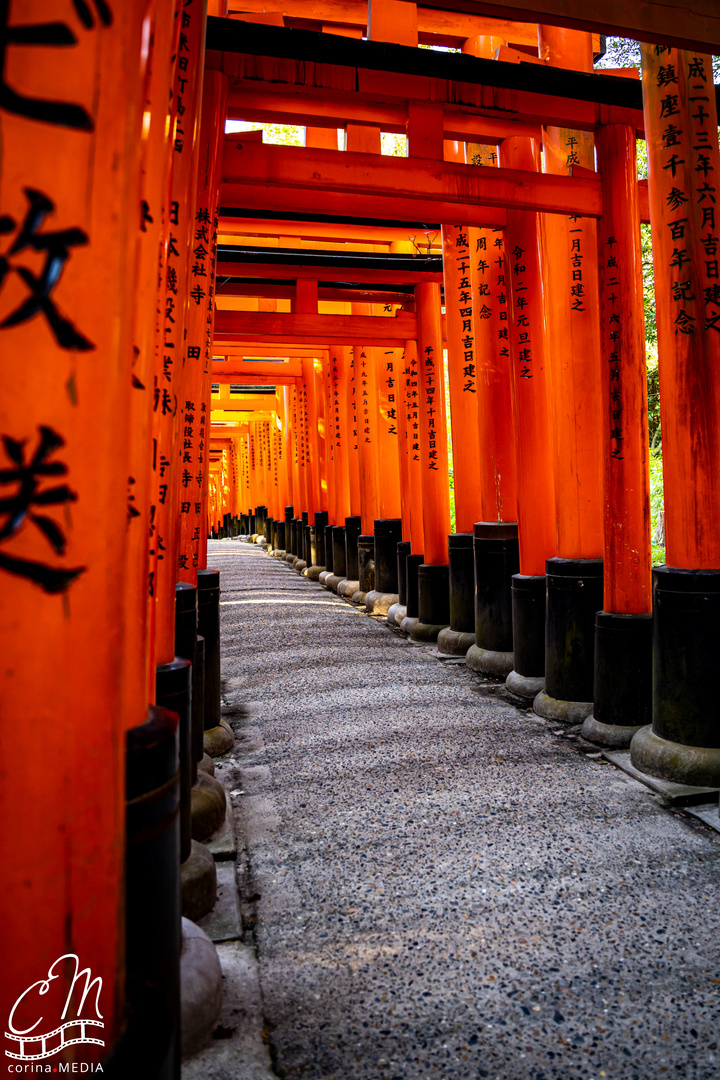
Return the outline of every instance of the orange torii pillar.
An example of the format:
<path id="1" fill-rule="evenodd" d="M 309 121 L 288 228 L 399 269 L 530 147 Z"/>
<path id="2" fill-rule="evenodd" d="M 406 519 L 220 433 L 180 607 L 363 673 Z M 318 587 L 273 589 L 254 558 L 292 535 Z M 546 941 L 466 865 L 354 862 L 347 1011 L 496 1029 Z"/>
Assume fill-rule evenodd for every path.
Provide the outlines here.
<path id="1" fill-rule="evenodd" d="M 235 741 L 227 727 L 221 724 L 220 698 L 219 571 L 207 567 L 207 534 L 205 526 L 208 473 L 208 441 L 210 425 L 215 278 L 220 173 L 219 156 L 223 140 L 228 87 L 227 77 L 218 71 L 206 71 L 204 77 L 198 144 L 198 171 L 192 211 L 186 330 L 182 358 L 183 365 L 179 406 L 181 423 L 178 434 L 181 447 L 181 468 L 179 505 L 180 533 L 177 578 L 196 587 L 197 615 L 191 610 L 191 598 L 187 589 L 177 596 L 185 605 L 183 650 L 176 642 L 176 652 L 193 661 L 193 735 L 195 760 L 200 761 L 205 751 L 213 757 L 230 749 Z M 222 808 L 221 793 L 204 771 L 198 775 L 197 764 L 193 764 L 194 798 L 208 800 L 214 796 L 216 804 Z M 231 515 L 235 515 L 239 481 L 239 463 L 235 441 L 231 443 L 232 488 Z M 209 864 L 202 849 L 192 854 L 198 868 Z M 204 839 L 195 826 L 194 840 Z M 226 525 L 232 533 L 229 517 Z"/>
<path id="2" fill-rule="evenodd" d="M 504 232 L 496 230 L 470 229 L 469 234 L 471 252 L 478 422 L 480 441 L 479 463 L 481 500 L 480 520 L 474 522 L 472 539 L 475 587 L 475 643 L 467 650 L 466 663 L 473 670 L 495 677 L 508 677 L 515 661 L 513 649 L 513 627 L 514 589 L 535 579 L 518 577 L 517 471 L 512 396 L 509 279 Z M 482 35 L 466 40 L 461 51 L 490 60 L 504 42 L 496 37 Z M 494 168 L 499 164 L 497 146 L 470 143 L 466 152 L 470 163 Z M 521 616 L 528 601 L 534 607 L 534 597 L 520 591 L 518 605 Z"/>
<path id="3" fill-rule="evenodd" d="M 448 539 L 450 524 L 449 488 L 440 286 L 434 283 L 419 283 L 415 289 L 418 324 L 418 373 L 421 473 L 423 514 L 424 562 L 418 569 L 418 621 L 410 629 L 411 639 L 421 641 L 434 641 L 443 627 L 449 625 Z"/>
<path id="4" fill-rule="evenodd" d="M 6 67 L 23 77 L 3 101 L 0 230 L 3 270 L 0 341 L 5 361 L 0 409 L 0 565 L 5 621 L 2 746 L 2 922 L 5 945 L 1 994 L 6 1053 L 11 1071 L 47 1071 L 93 1072 L 117 1050 L 125 1027 L 126 743 L 141 726 L 167 739 L 170 798 L 176 797 L 174 748 L 176 717 L 148 707 L 144 642 L 130 623 L 147 591 L 143 575 L 126 573 L 127 532 L 132 501 L 130 433 L 134 335 L 134 290 L 141 222 L 139 210 L 144 68 L 142 33 L 147 4 L 129 2 L 80 10 L 71 4 L 53 12 L 65 21 L 31 23 L 36 36 L 28 38 L 22 8 L 13 7 L 16 36 L 4 40 Z M 145 968 L 165 1006 L 177 1016 L 178 903 L 163 913 L 170 921 L 170 983 L 160 984 L 156 950 Z M 129 1060 L 148 1053 L 174 1058 L 177 1030 L 150 1033 L 144 1046 L 126 1044 Z M 18 724 L 30 715 L 43 747 L 28 767 L 18 760 Z M 60 1024 L 77 1016 L 88 1020 L 87 1037 L 64 1045 Z M 177 861 L 177 838 L 171 828 L 165 837 L 172 867 Z M 130 818 L 131 841 L 138 841 L 136 819 Z M 132 766 L 126 778 L 138 783 Z"/>
<path id="5" fill-rule="evenodd" d="M 720 208 L 716 203 L 720 163 L 712 57 L 660 46 L 643 46 L 643 99 L 647 139 L 660 376 L 667 565 L 653 568 L 654 605 L 652 726 L 641 728 L 631 743 L 632 764 L 650 774 L 686 784 L 716 787 L 720 785 L 720 740 L 715 675 L 720 636 L 720 382 L 716 376 L 720 367 Z M 622 418 L 613 429 L 613 445 L 623 452 L 625 433 Z"/>
<path id="6" fill-rule="evenodd" d="M 387 615 L 390 607 L 399 602 L 398 583 L 397 545 L 402 541 L 397 395 L 401 350 L 377 347 L 372 350 L 375 369 L 377 429 L 378 518 L 373 522 L 374 545 L 374 574 L 373 587 L 365 598 L 366 610 L 371 613 Z M 392 305 L 372 304 L 371 313 L 377 317 L 392 312 Z"/>
<path id="7" fill-rule="evenodd" d="M 514 693 L 534 699 L 544 684 L 545 626 L 545 561 L 554 556 L 556 547 L 556 522 L 550 414 L 543 277 L 543 248 L 540 216 L 536 213 L 510 210 L 505 234 L 506 276 L 509 288 L 513 410 L 516 445 L 517 491 L 520 573 L 512 577 L 514 669 L 508 675 L 508 686 Z M 506 139 L 500 150 L 500 165 L 533 171 L 539 169 L 539 148 L 531 139 Z"/>
<path id="8" fill-rule="evenodd" d="M 513 666 L 512 580 L 519 570 L 517 526 L 517 486 L 511 387 L 510 329 L 508 295 L 510 285 L 502 230 L 470 230 L 473 268 L 472 280 L 475 321 L 478 415 L 481 443 L 481 516 L 473 525 L 473 553 L 475 588 L 475 643 L 467 650 L 466 663 L 473 670 L 496 677 L 507 677 Z M 488 166 L 497 164 L 497 151 L 479 146 L 477 156 Z"/>
<path id="9" fill-rule="evenodd" d="M 357 467 L 357 453 L 352 405 L 350 400 L 352 360 L 348 346 L 332 346 L 329 353 L 329 369 L 331 404 L 328 416 L 328 429 L 332 432 L 335 454 L 335 489 L 333 493 L 334 519 L 327 539 L 332 547 L 331 573 L 324 580 L 325 587 L 335 592 L 343 581 L 347 580 L 347 567 L 345 537 L 345 521 L 352 514 L 353 500 L 353 482 L 357 490 L 356 505 L 359 495 L 359 475 Z"/>
<path id="10" fill-rule="evenodd" d="M 548 307 L 548 357 L 551 374 L 551 405 L 557 525 L 557 557 L 547 561 L 545 687 L 533 705 L 536 712 L 547 718 L 580 721 L 592 712 L 594 671 L 595 614 L 602 606 L 602 452 L 600 396 L 600 332 L 598 302 L 597 225 L 592 219 L 547 214 L 544 219 Z M 557 128 L 543 128 L 544 171 L 565 176 L 573 168 L 595 169 L 594 139 L 591 133 Z M 551 66 L 592 72 L 593 60 L 591 34 L 548 26 L 538 26 L 540 57 Z"/>
<path id="11" fill-rule="evenodd" d="M 475 347 L 472 284 L 472 260 L 469 230 L 465 225 L 442 225 L 444 289 L 447 332 L 448 373 L 452 442 L 453 485 L 455 505 L 455 532 L 450 536 L 448 553 L 449 569 L 450 625 L 438 635 L 438 651 L 444 654 L 464 656 L 475 643 L 475 592 L 472 528 L 481 511 L 480 466 L 480 436 L 478 424 Z M 444 159 L 465 164 L 466 144 L 445 141 Z"/>
<path id="12" fill-rule="evenodd" d="M 420 443 L 421 383 L 418 365 L 418 348 L 416 340 L 406 340 L 403 356 L 400 405 L 401 459 L 401 482 L 403 534 L 407 539 L 398 545 L 399 602 L 394 615 L 395 624 L 407 633 L 418 620 L 418 568 L 424 561 L 423 507 L 422 474 L 423 462 Z M 388 621 L 392 623 L 393 609 L 388 610 Z"/>
<path id="13" fill-rule="evenodd" d="M 634 733 L 650 720 L 652 627 L 650 516 L 644 314 L 635 131 L 627 126 L 610 125 L 597 129 L 598 168 L 602 176 L 604 213 L 599 225 L 602 346 L 603 350 L 604 522 L 604 604 L 595 619 L 595 646 L 594 709 L 583 723 L 583 737 L 613 747 L 628 747 Z M 616 439 L 620 427 L 622 443 Z"/>
<path id="14" fill-rule="evenodd" d="M 361 381 L 359 373 L 359 357 L 357 367 L 355 360 L 355 350 L 353 346 L 343 346 L 343 354 L 347 373 L 348 431 L 348 457 L 350 504 L 350 513 L 345 517 L 344 530 L 345 556 L 345 579 L 338 584 L 337 593 L 350 599 L 359 589 L 358 538 L 362 531 L 363 486 L 362 482 L 363 472 L 362 441 L 365 437 L 361 401 Z"/>

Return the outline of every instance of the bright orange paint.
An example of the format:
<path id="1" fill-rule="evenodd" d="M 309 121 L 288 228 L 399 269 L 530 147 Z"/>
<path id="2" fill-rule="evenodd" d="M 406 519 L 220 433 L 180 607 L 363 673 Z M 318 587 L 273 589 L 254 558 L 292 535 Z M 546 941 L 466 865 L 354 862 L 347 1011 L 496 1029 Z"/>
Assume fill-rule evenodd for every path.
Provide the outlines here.
<path id="1" fill-rule="evenodd" d="M 669 48 L 658 54 L 657 47 L 643 47 L 643 94 L 648 153 L 660 382 L 667 565 L 690 569 L 720 569 L 720 379 L 720 300 L 717 241 L 720 208 L 716 206 L 715 178 L 720 176 L 716 108 L 710 57 Z"/>
<path id="2" fill-rule="evenodd" d="M 431 565 L 446 565 L 448 560 L 448 536 L 450 527 L 449 484 L 447 461 L 447 445 L 440 298 L 440 290 L 438 284 L 419 284 L 415 289 L 418 317 L 417 366 L 418 376 L 423 531 L 425 563 Z"/>
<path id="3" fill-rule="evenodd" d="M 61 1060 L 98 1063 L 118 1039 L 123 1002 L 125 729 L 145 720 L 144 662 L 132 633 L 125 636 L 126 612 L 137 610 L 138 596 L 126 605 L 126 589 L 145 591 L 141 576 L 126 580 L 130 411 L 139 181 L 143 103 L 141 33 L 147 5 L 127 0 L 107 23 L 93 6 L 93 26 L 85 28 L 72 4 L 52 12 L 73 37 L 73 45 L 32 47 L 6 37 L 3 76 L 21 99 L 2 109 L 0 193 L 3 221 L 2 252 L 7 262 L 1 301 L 3 379 L 0 400 L 0 462 L 2 499 L 12 501 L 3 514 L 0 555 L 4 634 L 0 782 L 2 884 L 0 907 L 4 944 L 0 1010 L 5 1024 L 16 999 L 68 952 L 104 981 L 100 999 L 105 1045 L 68 1046 Z M 16 1028 L 30 1028 L 44 1012 L 43 1032 L 57 1025 L 69 986 L 64 969 L 45 997 L 30 994 L 15 1016 Z M 31 762 L 18 763 L 18 723 L 29 716 L 43 743 Z M 23 114 L 23 99 L 73 106 L 66 124 L 53 123 L 48 110 L 32 120 Z M 10 25 L 43 25 L 50 15 L 45 4 L 11 6 Z M 48 287 L 47 298 L 30 312 L 22 307 L 33 297 L 32 276 Z M 37 486 L 22 493 L 22 468 Z M 126 696 L 126 676 L 131 669 L 132 699 Z M 40 1052 L 40 1044 L 27 1042 L 26 1054 Z"/>
<path id="4" fill-rule="evenodd" d="M 556 555 L 555 498 L 552 459 L 552 437 L 549 412 L 549 382 L 546 359 L 545 303 L 542 270 L 544 262 L 539 215 L 513 212 L 508 213 L 508 224 L 505 233 L 505 256 L 510 289 L 510 343 L 512 362 L 512 392 L 515 423 L 520 570 L 525 575 L 544 575 L 546 559 Z M 501 162 L 530 170 L 539 166 L 538 148 L 530 139 L 506 140 L 500 150 Z"/>

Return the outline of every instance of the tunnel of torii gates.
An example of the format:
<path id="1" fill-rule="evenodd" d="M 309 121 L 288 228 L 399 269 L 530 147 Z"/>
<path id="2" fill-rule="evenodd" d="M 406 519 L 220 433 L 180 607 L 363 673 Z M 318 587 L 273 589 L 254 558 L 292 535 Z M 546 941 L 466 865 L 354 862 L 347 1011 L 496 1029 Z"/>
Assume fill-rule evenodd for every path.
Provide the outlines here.
<path id="1" fill-rule="evenodd" d="M 424 8 L 406 0 L 277 0 L 239 0 L 239 10 L 204 0 L 97 0 L 89 4 L 3 4 L 4 53 L 0 89 L 0 338 L 3 343 L 0 552 L 4 604 L 2 774 L 5 1051 L 10 1061 L 88 1060 L 123 1078 L 138 1070 L 137 1041 L 150 1076 L 178 1076 L 180 911 L 199 917 L 216 895 L 199 843 L 222 823 L 225 799 L 210 762 L 233 741 L 220 715 L 218 573 L 207 565 L 207 537 L 243 532 L 345 596 L 486 674 L 502 677 L 543 716 L 582 721 L 585 736 L 605 746 L 629 746 L 637 769 L 685 784 L 720 786 L 720 741 L 714 670 L 720 647 L 720 286 L 717 109 L 711 55 L 720 51 L 720 16 L 714 3 L 539 0 L 446 0 Z M 660 369 L 667 565 L 651 567 L 646 386 L 640 236 L 640 222 L 651 222 Z M 97 980 L 77 1015 L 95 1016 L 95 1041 L 70 1023 L 39 1036 L 37 987 L 44 986 L 43 1016 L 59 1016 L 78 962 Z M 642 85 L 635 70 L 591 72 L 608 31 L 644 41 Z M 263 144 L 261 131 L 225 133 L 226 119 L 304 126 L 305 147 Z M 17 722 L 27 716 L 42 739 L 30 762 L 18 763 Z M 382 132 L 407 136 L 407 157 L 381 155 Z M 646 138 L 650 180 L 637 182 L 636 141 Z M 448 443 L 451 437 L 456 531 L 450 534 Z M 8 822 L 22 819 L 22 843 Z"/>

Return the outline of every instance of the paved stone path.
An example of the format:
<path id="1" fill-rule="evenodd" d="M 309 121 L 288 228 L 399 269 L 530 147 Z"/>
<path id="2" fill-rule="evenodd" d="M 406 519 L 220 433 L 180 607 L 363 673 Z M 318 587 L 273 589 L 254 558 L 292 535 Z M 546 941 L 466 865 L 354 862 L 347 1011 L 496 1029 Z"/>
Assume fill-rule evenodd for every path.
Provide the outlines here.
<path id="1" fill-rule="evenodd" d="M 676 811 L 667 810 L 643 787 L 566 737 L 512 700 L 502 686 L 484 681 L 457 662 L 440 662 L 429 647 L 414 645 L 249 544 L 222 540 L 210 544 L 210 565 L 220 569 L 224 690 L 238 741 L 217 772 L 229 788 L 240 848 L 238 879 L 245 922 L 245 940 L 219 950 L 242 949 L 255 974 L 237 984 L 229 959 L 227 988 L 250 998 L 226 1001 L 221 1035 L 185 1069 L 187 1079 L 250 1080 L 271 1075 L 329 1080 L 576 1080 L 714 1079 L 720 1075 L 720 835 Z"/>

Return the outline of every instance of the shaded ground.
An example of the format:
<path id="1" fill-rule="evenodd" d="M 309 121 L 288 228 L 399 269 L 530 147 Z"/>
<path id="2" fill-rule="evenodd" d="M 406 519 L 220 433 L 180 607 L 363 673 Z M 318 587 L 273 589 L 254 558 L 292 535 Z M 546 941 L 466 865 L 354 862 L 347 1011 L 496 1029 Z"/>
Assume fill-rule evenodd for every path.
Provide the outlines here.
<path id="1" fill-rule="evenodd" d="M 412 1080 L 490 1077 L 496 1080 L 639 1080 L 673 1076 L 710 1080 L 720 1075 L 720 904 L 720 835 L 665 808 L 645 789 L 600 759 L 590 757 L 510 699 L 506 691 L 406 640 L 250 545 L 222 540 L 211 544 L 211 565 L 221 570 L 223 665 L 229 716 L 235 714 L 236 746 L 217 771 L 229 791 L 241 848 L 238 875 L 246 927 L 244 947 L 255 946 L 261 995 L 252 1007 L 231 1002 L 238 1027 L 219 1049 L 217 1040 L 186 1068 L 186 1076 L 242 1080 L 269 1075 L 242 1040 L 242 1014 L 252 1012 L 262 1029 L 255 1041 L 278 1076 L 349 1080 Z"/>

